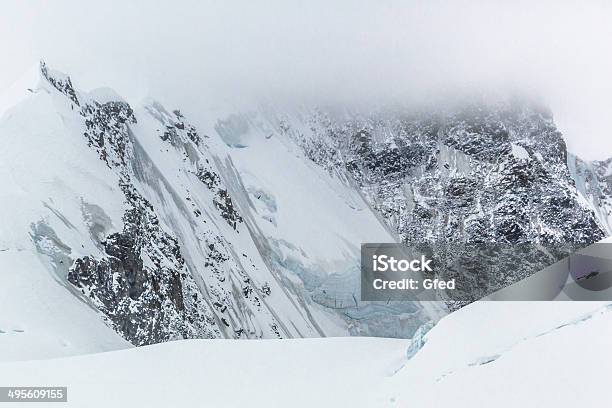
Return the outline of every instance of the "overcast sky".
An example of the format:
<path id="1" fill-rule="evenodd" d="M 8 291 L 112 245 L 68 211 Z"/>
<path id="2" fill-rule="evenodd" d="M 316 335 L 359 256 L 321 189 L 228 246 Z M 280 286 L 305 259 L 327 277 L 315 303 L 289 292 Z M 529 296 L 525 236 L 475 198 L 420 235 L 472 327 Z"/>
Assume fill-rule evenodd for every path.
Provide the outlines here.
<path id="1" fill-rule="evenodd" d="M 190 110 L 226 102 L 239 103 L 261 97 L 287 101 L 318 103 L 396 99 L 416 100 L 473 90 L 480 92 L 525 92 L 542 97 L 549 105 L 572 150 L 587 158 L 606 158 L 612 155 L 612 2 L 512 1 L 334 1 L 154 1 L 35 1 L 20 0 L 0 2 L 0 91 L 42 57 L 52 66 L 69 73 L 81 89 L 110 85 L 132 102 L 148 95 Z"/>

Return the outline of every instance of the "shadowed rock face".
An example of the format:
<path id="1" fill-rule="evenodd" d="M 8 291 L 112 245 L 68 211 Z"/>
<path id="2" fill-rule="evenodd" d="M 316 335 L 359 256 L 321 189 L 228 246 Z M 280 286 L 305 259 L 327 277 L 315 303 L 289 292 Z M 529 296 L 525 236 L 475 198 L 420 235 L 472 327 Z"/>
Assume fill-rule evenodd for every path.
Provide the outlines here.
<path id="1" fill-rule="evenodd" d="M 98 152 L 102 160 L 106 162 L 109 167 L 125 165 L 128 152 L 126 151 L 129 147 L 125 129 L 125 123 L 136 123 L 136 119 L 133 114 L 132 108 L 127 103 L 118 101 L 112 101 L 101 104 L 96 101 L 92 101 L 82 108 L 81 113 L 86 119 L 85 123 L 87 130 L 84 135 L 88 140 L 89 146 L 95 148 Z"/>
<path id="2" fill-rule="evenodd" d="M 497 243 L 508 245 L 535 243 L 554 248 L 568 248 L 552 257 L 537 253 L 527 258 L 542 258 L 542 265 L 527 261 L 524 267 L 510 263 L 490 272 L 501 287 L 521 279 L 566 255 L 567 251 L 588 245 L 602 239 L 606 234 L 594 211 L 581 200 L 568 167 L 566 146 L 549 112 L 524 101 L 493 105 L 473 105 L 454 109 L 411 114 L 390 111 L 351 115 L 338 119 L 324 112 L 314 112 L 307 120 L 310 135 L 291 127 L 292 120 L 280 121 L 279 130 L 287 134 L 301 146 L 307 157 L 333 174 L 348 173 L 356 182 L 370 204 L 397 233 L 401 241 L 409 245 L 428 244 L 444 245 Z M 475 292 L 474 301 L 481 295 Z"/>
<path id="3" fill-rule="evenodd" d="M 336 120 L 321 112 L 311 116 L 313 135 L 304 137 L 286 125 L 280 127 L 297 141 L 310 159 L 331 171 L 344 168 L 357 182 L 371 203 L 397 232 L 403 242 L 412 243 L 449 241 L 454 242 L 470 242 L 477 241 L 511 243 L 588 244 L 605 236 L 592 210 L 579 201 L 575 183 L 568 170 L 565 144 L 549 113 L 525 101 L 491 106 L 468 106 L 456 110 L 408 115 L 390 112 L 356 115 L 347 120 Z"/>
<path id="4" fill-rule="evenodd" d="M 123 216 L 124 227 L 122 232 L 109 235 L 103 243 L 107 257 L 102 259 L 87 257 L 76 259 L 68 275 L 69 282 L 91 298 L 108 317 L 116 329 L 127 339 L 137 345 L 156 343 L 174 338 L 211 337 L 216 333 L 208 327 L 212 320 L 211 316 L 206 316 L 202 298 L 191 278 L 187 273 L 177 240 L 160 229 L 158 220 L 150 204 L 127 186 L 124 186 L 130 207 Z M 143 260 L 144 255 L 147 259 L 147 265 Z M 190 296 L 187 303 L 185 296 Z"/>

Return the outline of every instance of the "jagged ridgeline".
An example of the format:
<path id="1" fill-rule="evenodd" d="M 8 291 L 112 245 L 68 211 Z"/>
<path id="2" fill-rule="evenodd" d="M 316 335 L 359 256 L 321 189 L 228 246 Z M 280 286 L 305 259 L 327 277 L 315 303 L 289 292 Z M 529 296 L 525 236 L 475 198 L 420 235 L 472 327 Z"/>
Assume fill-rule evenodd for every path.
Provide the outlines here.
<path id="1" fill-rule="evenodd" d="M 354 114 L 334 115 L 321 111 L 308 115 L 303 126 L 294 126 L 295 119 L 289 116 L 280 121 L 279 129 L 298 143 L 313 162 L 340 176 L 349 174 L 372 207 L 398 235 L 401 242 L 413 246 L 424 244 L 433 245 L 444 253 L 445 263 L 451 264 L 459 259 L 466 263 L 481 250 L 492 246 L 530 248 L 518 251 L 506 261 L 501 257 L 473 276 L 463 276 L 464 280 L 486 281 L 482 291 L 473 291 L 472 300 L 519 280 L 557 261 L 573 251 L 602 239 L 607 233 L 607 213 L 599 216 L 578 191 L 568 164 L 568 154 L 561 133 L 557 131 L 550 112 L 527 100 L 514 100 L 494 103 L 472 103 L 452 108 L 434 109 L 412 113 L 391 110 Z M 597 202 L 609 203 L 610 183 L 600 165 L 585 182 Z M 446 272 L 452 277 L 452 268 Z M 478 264 L 483 260 L 472 260 Z"/>

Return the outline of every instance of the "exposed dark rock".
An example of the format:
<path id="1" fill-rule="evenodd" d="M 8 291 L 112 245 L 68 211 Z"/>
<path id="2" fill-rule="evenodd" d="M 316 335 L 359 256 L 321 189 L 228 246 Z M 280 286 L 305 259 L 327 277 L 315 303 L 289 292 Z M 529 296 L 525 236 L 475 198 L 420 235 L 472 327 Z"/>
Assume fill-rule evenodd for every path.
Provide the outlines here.
<path id="1" fill-rule="evenodd" d="M 196 175 L 200 181 L 205 184 L 208 189 L 213 190 L 220 185 L 221 181 L 219 176 L 210 168 L 201 167 L 197 170 Z"/>
<path id="2" fill-rule="evenodd" d="M 185 265 L 177 240 L 162 229 L 152 206 L 127 183 L 122 183 L 129 208 L 123 216 L 123 231 L 109 235 L 103 243 L 107 257 L 100 259 L 86 257 L 77 259 L 69 272 L 68 279 L 74 286 L 80 289 L 106 314 L 113 325 L 126 339 L 137 345 L 149 344 L 177 338 L 216 337 L 213 317 L 209 314 L 195 283 Z"/>
<path id="3" fill-rule="evenodd" d="M 67 96 L 75 105 L 80 106 L 80 103 L 74 88 L 71 81 L 70 77 L 65 75 L 61 75 L 58 73 L 51 73 L 44 61 L 40 61 L 40 71 L 43 77 L 53 86 L 59 91 Z"/>
<path id="4" fill-rule="evenodd" d="M 314 112 L 309 119 L 311 134 L 307 136 L 291 128 L 288 121 L 281 121 L 278 131 L 288 135 L 300 145 L 307 157 L 333 174 L 344 168 L 358 184 L 370 204 L 397 233 L 402 242 L 411 245 L 423 244 L 490 243 L 512 244 L 539 243 L 550 247 L 576 249 L 600 240 L 605 233 L 593 210 L 581 202 L 568 168 L 566 146 L 549 112 L 527 102 L 520 101 L 493 105 L 469 105 L 455 110 L 410 114 L 391 112 L 359 114 L 349 119 L 335 120 L 321 112 Z M 561 251 L 551 258 L 539 254 L 540 263 L 535 262 L 516 267 L 510 264 L 489 271 L 491 288 L 500 288 L 521 279 L 553 262 L 568 253 Z M 477 299 L 482 294 L 474 293 L 473 300 Z"/>
<path id="5" fill-rule="evenodd" d="M 234 205 L 231 198 L 225 189 L 219 189 L 213 201 L 215 205 L 219 210 L 221 215 L 228 223 L 231 226 L 235 229 L 237 228 L 237 224 L 243 222 L 242 218 L 239 214 Z"/>
<path id="6" fill-rule="evenodd" d="M 125 166 L 128 153 L 127 150 L 130 146 L 128 131 L 128 125 L 136 122 L 132 109 L 127 103 L 119 101 L 113 101 L 101 104 L 96 101 L 93 101 L 82 107 L 81 113 L 85 118 L 85 125 L 87 130 L 84 134 L 88 141 L 89 146 L 95 149 L 98 153 L 101 159 L 106 162 L 109 167 Z"/>

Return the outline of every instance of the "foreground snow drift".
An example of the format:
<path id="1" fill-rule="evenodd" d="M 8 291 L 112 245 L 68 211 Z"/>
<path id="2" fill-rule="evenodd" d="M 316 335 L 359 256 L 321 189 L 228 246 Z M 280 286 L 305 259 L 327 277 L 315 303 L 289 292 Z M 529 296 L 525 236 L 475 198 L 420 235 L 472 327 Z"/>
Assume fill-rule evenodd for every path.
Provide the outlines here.
<path id="1" fill-rule="evenodd" d="M 427 334 L 424 347 L 410 360 L 405 359 L 409 340 L 365 338 L 343 338 L 251 341 L 205 340 L 179 341 L 121 351 L 54 360 L 4 363 L 0 364 L 0 383 L 4 385 L 65 385 L 69 387 L 69 406 L 108 407 L 189 407 L 198 405 L 224 407 L 317 407 L 354 406 L 358 407 L 519 406 L 600 406 L 606 397 L 607 372 L 612 366 L 612 355 L 608 347 L 612 339 L 612 305 L 593 302 L 540 303 L 514 302 L 502 303 L 482 302 L 473 304 L 445 318 Z"/>
<path id="2" fill-rule="evenodd" d="M 121 351 L 56 360 L 0 364 L 0 384 L 67 384 L 69 406 L 78 407 L 282 407 L 294 406 L 313 407 L 367 406 L 366 398 L 380 388 L 381 381 L 401 366 L 408 340 L 360 338 L 242 341 L 220 340 L 193 340 L 173 342 Z"/>
<path id="3" fill-rule="evenodd" d="M 37 257 L 29 251 L 22 251 L 0 248 L 0 264 L 2 268 L 0 275 L 0 361 L 5 361 L 59 357 L 129 348 L 130 344 L 119 336 L 105 324 L 100 315 L 94 309 L 87 307 L 79 297 L 67 295 L 68 289 L 57 282 L 49 271 L 42 267 Z"/>
<path id="4" fill-rule="evenodd" d="M 609 397 L 607 391 L 609 370 L 612 366 L 612 353 L 609 347 L 612 340 L 612 305 L 595 302 L 480 302 L 469 306 L 443 319 L 428 335 L 424 347 L 398 373 L 388 380 L 376 406 L 382 406 L 393 400 L 397 406 L 428 407 L 547 407 L 604 406 Z"/>

